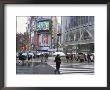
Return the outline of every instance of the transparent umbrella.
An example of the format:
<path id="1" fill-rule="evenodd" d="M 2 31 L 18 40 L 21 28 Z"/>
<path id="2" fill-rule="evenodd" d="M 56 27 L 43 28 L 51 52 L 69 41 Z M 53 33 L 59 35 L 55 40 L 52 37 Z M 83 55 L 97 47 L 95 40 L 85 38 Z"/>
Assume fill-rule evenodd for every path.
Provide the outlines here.
<path id="1" fill-rule="evenodd" d="M 27 56 L 27 53 L 23 53 L 22 55 Z"/>
<path id="2" fill-rule="evenodd" d="M 60 56 L 64 56 L 66 55 L 62 52 L 56 52 L 52 54 L 54 55 L 52 56 L 55 56 L 59 54 Z"/>
<path id="3" fill-rule="evenodd" d="M 30 53 L 28 54 L 34 56 L 34 54 L 32 53 Z"/>

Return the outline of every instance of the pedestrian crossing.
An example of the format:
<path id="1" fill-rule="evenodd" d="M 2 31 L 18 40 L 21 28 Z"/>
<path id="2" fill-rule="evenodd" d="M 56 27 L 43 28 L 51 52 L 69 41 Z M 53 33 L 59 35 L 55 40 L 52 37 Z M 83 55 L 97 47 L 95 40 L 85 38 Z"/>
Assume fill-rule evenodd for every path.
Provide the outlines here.
<path id="1" fill-rule="evenodd" d="M 78 64 L 80 65 L 61 65 L 60 68 L 60 74 L 67 74 L 78 73 L 76 74 L 80 73 L 89 74 L 94 74 L 94 68 L 92 64 L 92 66 L 90 65 L 86 66 L 88 65 L 82 65 Z M 54 67 L 52 68 L 56 68 L 56 65 L 55 64 L 50 66 Z"/>
<path id="2" fill-rule="evenodd" d="M 65 62 L 62 62 L 60 68 L 60 74 L 87 74 L 94 75 L 94 64 L 92 63 L 74 63 L 76 62 L 71 63 L 67 62 L 69 63 Z M 43 64 L 45 64 L 40 62 L 42 61 L 40 59 L 38 60 L 33 60 L 30 62 L 34 62 L 29 64 L 33 67 L 34 67 L 40 64 L 40 65 Z M 56 69 L 56 65 L 54 61 L 52 60 L 47 60 L 47 62 L 44 63 L 46 64 L 54 68 L 55 69 Z M 22 66 L 22 64 L 21 60 L 17 60 L 17 66 Z M 21 70 L 19 70 L 17 71 L 23 72 L 20 68 L 17 68 Z M 32 70 L 30 68 L 30 74 Z M 27 63 L 26 66 L 28 66 Z M 24 68 L 23 70 L 25 71 Z M 26 67 L 25 69 L 27 69 Z M 27 71 L 26 73 L 28 73 Z"/>

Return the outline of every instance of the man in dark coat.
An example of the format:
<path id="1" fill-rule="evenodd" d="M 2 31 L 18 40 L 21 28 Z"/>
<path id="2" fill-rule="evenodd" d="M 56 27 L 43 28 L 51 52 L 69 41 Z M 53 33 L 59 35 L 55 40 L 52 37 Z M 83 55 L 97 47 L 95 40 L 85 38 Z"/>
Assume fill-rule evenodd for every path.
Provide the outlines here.
<path id="1" fill-rule="evenodd" d="M 70 56 L 71 60 L 72 62 L 73 60 L 73 56 L 72 52 Z"/>
<path id="2" fill-rule="evenodd" d="M 88 63 L 92 61 L 91 60 L 90 56 L 91 56 L 89 52 L 87 55 Z"/>
<path id="3" fill-rule="evenodd" d="M 55 58 L 56 66 L 55 74 L 57 71 L 60 75 L 60 72 L 59 72 L 61 61 L 59 53 Z"/>
<path id="4" fill-rule="evenodd" d="M 69 60 L 69 56 L 70 55 L 66 54 L 66 59 L 68 63 Z"/>

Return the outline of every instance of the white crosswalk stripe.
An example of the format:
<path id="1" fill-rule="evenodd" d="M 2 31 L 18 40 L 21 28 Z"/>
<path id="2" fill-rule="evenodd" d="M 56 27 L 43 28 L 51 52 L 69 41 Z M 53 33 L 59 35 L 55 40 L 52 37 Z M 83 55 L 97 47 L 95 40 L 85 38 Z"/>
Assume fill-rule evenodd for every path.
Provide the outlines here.
<path id="1" fill-rule="evenodd" d="M 75 65 L 77 66 L 73 65 L 74 67 L 69 66 L 71 65 L 61 65 L 60 70 L 61 75 L 62 74 L 66 74 L 79 73 L 88 73 L 93 74 L 94 72 L 94 68 L 90 66 L 86 67 L 88 66 L 84 65 L 86 66 L 82 65 Z M 55 63 L 54 65 L 50 65 L 54 68 L 56 68 L 56 67 Z M 68 68 L 67 69 L 67 67 L 68 67 Z"/>

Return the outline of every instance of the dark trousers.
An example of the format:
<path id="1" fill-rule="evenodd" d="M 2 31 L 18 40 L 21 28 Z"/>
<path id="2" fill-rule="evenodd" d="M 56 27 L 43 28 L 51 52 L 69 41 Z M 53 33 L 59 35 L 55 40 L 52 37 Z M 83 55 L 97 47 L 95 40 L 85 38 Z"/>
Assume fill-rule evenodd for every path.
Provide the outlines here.
<path id="1" fill-rule="evenodd" d="M 60 71 L 59 70 L 60 66 L 60 63 L 56 63 L 56 70 Z"/>
<path id="2" fill-rule="evenodd" d="M 88 63 L 92 61 L 90 60 L 92 59 L 88 58 Z"/>
<path id="3" fill-rule="evenodd" d="M 56 70 L 54 71 L 56 75 L 57 73 L 60 74 L 60 70 L 59 72 L 60 67 L 60 63 L 56 63 Z"/>

